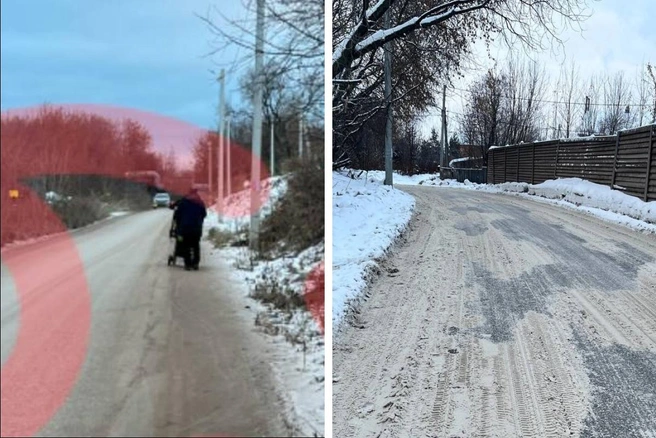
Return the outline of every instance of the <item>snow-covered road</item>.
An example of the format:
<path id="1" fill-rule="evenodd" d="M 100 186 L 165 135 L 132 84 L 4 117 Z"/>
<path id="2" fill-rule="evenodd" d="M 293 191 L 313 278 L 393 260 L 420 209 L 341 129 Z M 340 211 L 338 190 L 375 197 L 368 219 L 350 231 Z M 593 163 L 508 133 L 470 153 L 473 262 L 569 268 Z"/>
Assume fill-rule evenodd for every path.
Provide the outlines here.
<path id="1" fill-rule="evenodd" d="M 383 273 L 372 285 L 368 299 L 334 342 L 334 432 L 336 437 L 472 437 L 559 437 L 570 436 L 637 437 L 656 436 L 656 236 L 631 230 L 576 211 L 526 199 L 457 189 L 408 186 L 403 189 L 416 197 L 416 215 L 411 222 L 406 242 L 398 246 L 384 265 Z"/>
<path id="2" fill-rule="evenodd" d="M 283 418 L 279 394 L 271 372 L 274 350 L 254 329 L 251 317 L 244 309 L 242 286 L 233 283 L 228 268 L 220 263 L 209 265 L 201 260 L 201 271 L 191 272 L 166 265 L 171 211 L 165 210 L 124 216 L 73 234 L 75 245 L 61 235 L 32 245 L 15 247 L 2 252 L 2 436 L 32 434 L 43 419 L 47 420 L 37 435 L 46 436 L 286 436 L 290 433 Z"/>

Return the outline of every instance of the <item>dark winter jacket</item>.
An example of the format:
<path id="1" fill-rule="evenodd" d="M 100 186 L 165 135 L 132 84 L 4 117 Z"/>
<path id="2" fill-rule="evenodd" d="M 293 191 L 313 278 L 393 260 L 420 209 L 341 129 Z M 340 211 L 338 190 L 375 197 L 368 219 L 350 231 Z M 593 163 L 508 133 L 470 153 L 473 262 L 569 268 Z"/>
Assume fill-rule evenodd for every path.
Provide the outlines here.
<path id="1" fill-rule="evenodd" d="M 178 235 L 194 234 L 201 235 L 203 222 L 207 214 L 206 211 L 206 207 L 202 199 L 197 195 L 191 194 L 182 199 L 175 204 L 174 220 L 176 225 Z"/>

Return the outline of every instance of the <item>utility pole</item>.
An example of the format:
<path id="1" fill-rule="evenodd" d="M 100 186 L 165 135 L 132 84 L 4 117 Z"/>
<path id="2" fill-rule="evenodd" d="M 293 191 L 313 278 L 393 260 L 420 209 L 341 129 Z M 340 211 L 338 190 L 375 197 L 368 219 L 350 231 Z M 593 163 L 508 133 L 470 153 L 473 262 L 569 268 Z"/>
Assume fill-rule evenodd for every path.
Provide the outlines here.
<path id="1" fill-rule="evenodd" d="M 213 190 L 212 184 L 213 186 L 212 169 L 213 156 L 212 152 L 213 142 L 209 140 L 208 145 L 208 157 L 207 161 L 208 173 L 208 185 L 209 195 L 211 199 L 213 196 Z M 218 135 L 217 137 L 217 142 L 218 140 Z"/>
<path id="2" fill-rule="evenodd" d="M 219 145 L 217 165 L 218 165 L 218 182 L 217 186 L 218 192 L 218 213 L 223 216 L 224 187 L 225 175 L 225 166 L 224 162 L 225 152 L 224 148 L 225 144 L 224 142 L 225 128 L 225 101 L 224 96 L 225 72 L 222 68 L 218 79 L 220 86 L 219 111 L 220 122 L 219 123 Z"/>
<path id="3" fill-rule="evenodd" d="M 387 113 L 385 137 L 385 176 L 384 185 L 388 185 L 393 186 L 393 147 L 392 142 L 393 120 L 392 97 L 391 72 L 391 55 L 390 51 L 391 47 L 391 42 L 387 42 L 384 47 L 384 63 L 385 85 L 385 97 L 387 109 Z M 388 9 L 385 15 L 385 27 L 390 28 L 390 10 Z"/>
<path id="4" fill-rule="evenodd" d="M 558 135 L 556 135 L 556 131 L 557 115 L 557 102 L 556 104 L 557 98 L 557 90 L 554 90 L 554 114 L 553 125 L 554 139 L 558 139 Z"/>
<path id="5" fill-rule="evenodd" d="M 231 164 L 231 123 L 232 115 L 230 114 L 227 118 L 227 196 L 230 196 L 232 194 L 231 179 L 232 181 Z"/>
<path id="6" fill-rule="evenodd" d="M 257 0 L 256 42 L 255 51 L 255 76 L 256 80 L 253 106 L 254 110 L 252 134 L 251 188 L 251 215 L 249 241 L 249 248 L 254 251 L 259 249 L 259 225 L 260 219 L 259 215 L 260 193 L 260 164 L 262 133 L 263 89 L 263 50 L 264 28 L 264 0 Z"/>
<path id="7" fill-rule="evenodd" d="M 298 148 L 298 157 L 302 159 L 303 153 L 303 118 L 302 113 L 299 113 L 299 127 Z"/>
<path id="8" fill-rule="evenodd" d="M 445 179 L 446 175 L 442 170 L 447 168 L 447 145 L 448 137 L 447 139 L 446 118 L 446 84 L 443 87 L 443 102 L 441 112 L 441 137 L 442 149 L 440 169 L 440 179 Z"/>
<path id="9" fill-rule="evenodd" d="M 311 153 L 309 135 L 308 124 L 304 122 L 303 126 L 304 130 L 304 139 L 305 145 L 304 143 L 305 150 L 307 155 L 310 156 L 309 154 Z"/>
<path id="10" fill-rule="evenodd" d="M 270 168 L 271 170 L 270 175 L 273 176 L 275 175 L 275 169 L 274 162 L 275 158 L 274 147 L 274 119 L 272 115 L 270 123 Z"/>

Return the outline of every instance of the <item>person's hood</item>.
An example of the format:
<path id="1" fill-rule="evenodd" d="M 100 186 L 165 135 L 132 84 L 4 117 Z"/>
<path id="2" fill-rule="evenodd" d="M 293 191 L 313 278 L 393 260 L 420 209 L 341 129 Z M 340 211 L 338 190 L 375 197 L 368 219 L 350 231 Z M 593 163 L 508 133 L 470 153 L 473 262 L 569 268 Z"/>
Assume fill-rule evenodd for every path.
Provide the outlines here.
<path id="1" fill-rule="evenodd" d="M 186 198 L 194 202 L 198 203 L 203 204 L 203 200 L 202 199 L 198 193 L 192 193 L 194 192 L 187 194 Z"/>

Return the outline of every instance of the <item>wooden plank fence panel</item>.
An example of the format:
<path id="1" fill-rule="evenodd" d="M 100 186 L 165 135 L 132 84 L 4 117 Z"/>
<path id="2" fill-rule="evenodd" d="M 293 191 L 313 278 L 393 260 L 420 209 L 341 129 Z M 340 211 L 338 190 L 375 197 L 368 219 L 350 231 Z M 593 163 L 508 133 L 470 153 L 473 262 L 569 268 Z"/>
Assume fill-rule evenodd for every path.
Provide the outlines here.
<path id="1" fill-rule="evenodd" d="M 511 147 L 506 149 L 507 160 L 506 161 L 506 181 L 511 182 L 517 181 L 517 176 L 518 154 L 518 147 L 514 146 L 516 147 Z"/>
<path id="2" fill-rule="evenodd" d="M 533 166 L 533 158 L 532 149 L 531 145 L 522 145 L 520 148 L 520 158 L 518 164 L 518 181 L 523 182 L 531 183 Z"/>
<path id="3" fill-rule="evenodd" d="M 492 149 L 489 154 L 487 181 L 494 184 L 517 181 L 538 184 L 554 177 L 575 177 L 612 187 L 625 193 L 649 201 L 656 200 L 656 124 L 643 127 L 622 131 L 616 136 L 599 137 L 592 139 L 537 142 Z"/>
<path id="4" fill-rule="evenodd" d="M 648 156 L 645 164 L 651 168 L 646 171 L 646 177 L 644 190 L 643 195 L 643 201 L 649 201 L 649 188 L 651 179 L 651 172 L 656 170 L 653 164 L 653 156 L 654 142 L 656 135 L 656 126 L 652 126 L 649 133 L 648 152 Z"/>

